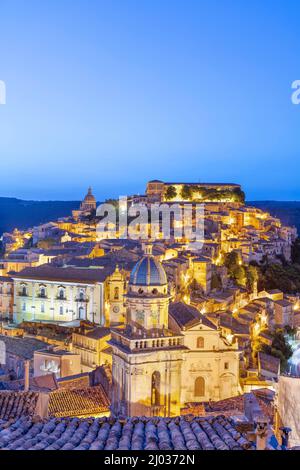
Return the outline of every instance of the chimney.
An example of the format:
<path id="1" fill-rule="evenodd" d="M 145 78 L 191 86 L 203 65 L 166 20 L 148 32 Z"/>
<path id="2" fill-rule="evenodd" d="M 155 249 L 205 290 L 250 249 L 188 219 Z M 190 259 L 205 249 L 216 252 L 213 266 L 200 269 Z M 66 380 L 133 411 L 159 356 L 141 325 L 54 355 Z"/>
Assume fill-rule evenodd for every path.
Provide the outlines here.
<path id="1" fill-rule="evenodd" d="M 29 391 L 29 383 L 30 365 L 30 361 L 28 360 L 26 360 L 24 364 L 24 390 L 25 392 Z"/>
<path id="2" fill-rule="evenodd" d="M 289 445 L 289 435 L 291 431 L 291 428 L 287 427 L 280 427 L 281 435 L 281 446 L 282 450 L 287 450 Z"/>
<path id="3" fill-rule="evenodd" d="M 255 428 L 256 440 L 256 450 L 266 450 L 268 447 L 269 425 L 269 420 L 266 416 L 260 415 L 262 416 L 258 416 L 255 420 L 256 430 Z"/>

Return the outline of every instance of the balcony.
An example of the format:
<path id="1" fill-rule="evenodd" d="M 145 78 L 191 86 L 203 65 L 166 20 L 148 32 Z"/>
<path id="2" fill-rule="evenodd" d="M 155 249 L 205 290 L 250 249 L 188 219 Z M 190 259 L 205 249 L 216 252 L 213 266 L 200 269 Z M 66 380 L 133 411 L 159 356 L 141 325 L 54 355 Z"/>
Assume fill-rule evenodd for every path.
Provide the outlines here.
<path id="1" fill-rule="evenodd" d="M 45 294 L 40 294 L 39 292 L 36 297 L 40 299 L 46 299 L 49 297 Z"/>
<path id="2" fill-rule="evenodd" d="M 75 301 L 80 303 L 81 302 L 88 303 L 90 299 L 88 298 L 90 297 L 83 297 L 85 298 L 77 297 L 79 298 L 75 298 Z"/>

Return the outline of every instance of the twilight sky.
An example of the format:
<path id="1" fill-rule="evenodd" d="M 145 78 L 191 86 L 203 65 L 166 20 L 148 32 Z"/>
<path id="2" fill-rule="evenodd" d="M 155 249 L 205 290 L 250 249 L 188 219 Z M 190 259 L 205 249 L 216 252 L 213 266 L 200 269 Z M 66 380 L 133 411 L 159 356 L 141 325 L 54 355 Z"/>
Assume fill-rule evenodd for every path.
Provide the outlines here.
<path id="1" fill-rule="evenodd" d="M 143 193 L 147 180 L 155 178 L 170 181 L 241 182 L 248 199 L 300 200 L 300 107 L 291 103 L 291 83 L 300 77 L 300 1 L 289 0 L 141 0 L 0 0 L 0 79 L 6 82 L 8 103 L 0 106 L 0 196 L 13 196 L 30 199 L 81 199 L 91 184 L 98 199 L 130 193 Z"/>

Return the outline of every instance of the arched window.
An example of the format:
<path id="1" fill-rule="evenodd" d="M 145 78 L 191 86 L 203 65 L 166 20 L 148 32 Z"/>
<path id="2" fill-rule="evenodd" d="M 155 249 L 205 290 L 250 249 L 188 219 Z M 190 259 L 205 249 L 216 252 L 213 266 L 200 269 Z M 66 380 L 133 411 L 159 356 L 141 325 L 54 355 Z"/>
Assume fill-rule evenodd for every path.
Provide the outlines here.
<path id="1" fill-rule="evenodd" d="M 80 291 L 80 292 L 79 296 L 80 300 L 84 300 L 85 296 L 84 291 Z"/>
<path id="2" fill-rule="evenodd" d="M 204 338 L 202 337 L 198 337 L 197 340 L 197 348 L 199 348 L 203 349 L 204 347 Z"/>
<path id="3" fill-rule="evenodd" d="M 60 299 L 64 299 L 65 295 L 65 292 L 63 288 L 60 288 L 59 291 L 59 297 Z"/>
<path id="4" fill-rule="evenodd" d="M 151 405 L 154 406 L 160 406 L 160 387 L 161 379 L 160 372 L 156 371 L 152 374 L 151 393 Z"/>
<path id="5" fill-rule="evenodd" d="M 115 287 L 114 290 L 114 300 L 118 300 L 119 298 L 119 287 Z"/>
<path id="6" fill-rule="evenodd" d="M 22 289 L 22 296 L 27 296 L 27 291 L 26 286 L 23 286 Z"/>
<path id="7" fill-rule="evenodd" d="M 204 397 L 205 395 L 205 381 L 203 377 L 197 377 L 195 381 L 194 390 L 194 396 L 197 397 Z"/>
<path id="8" fill-rule="evenodd" d="M 43 287 L 41 287 L 40 292 L 40 296 L 42 297 L 46 297 L 46 289 Z"/>

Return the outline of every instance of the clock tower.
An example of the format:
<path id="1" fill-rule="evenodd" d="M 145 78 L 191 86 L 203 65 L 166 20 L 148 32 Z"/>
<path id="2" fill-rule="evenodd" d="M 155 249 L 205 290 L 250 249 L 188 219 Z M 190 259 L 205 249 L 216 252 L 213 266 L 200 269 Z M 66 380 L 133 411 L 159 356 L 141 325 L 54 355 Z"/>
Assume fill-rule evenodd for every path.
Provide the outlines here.
<path id="1" fill-rule="evenodd" d="M 182 335 L 171 331 L 168 327 L 168 309 L 170 299 L 166 274 L 162 265 L 152 254 L 152 247 L 148 244 L 145 248 L 145 254 L 137 263 L 131 273 L 126 299 L 127 311 L 127 324 L 124 330 L 118 329 L 113 329 L 110 343 L 113 349 L 113 359 L 112 372 L 113 378 L 112 411 L 115 415 L 138 416 L 174 416 L 180 414 L 180 388 L 182 353 L 184 349 Z"/>

